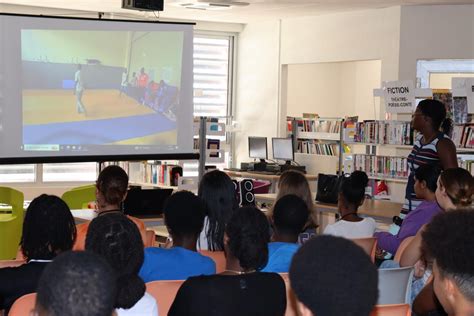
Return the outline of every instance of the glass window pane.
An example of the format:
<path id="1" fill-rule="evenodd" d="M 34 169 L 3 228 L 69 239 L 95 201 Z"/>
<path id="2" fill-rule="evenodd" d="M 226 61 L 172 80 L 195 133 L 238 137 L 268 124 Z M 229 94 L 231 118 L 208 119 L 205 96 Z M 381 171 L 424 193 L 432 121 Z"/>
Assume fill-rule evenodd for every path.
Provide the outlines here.
<path id="1" fill-rule="evenodd" d="M 4 183 L 13 182 L 34 182 L 36 178 L 35 174 L 36 166 L 33 164 L 22 164 L 18 165 L 0 165 L 0 182 Z"/>
<path id="2" fill-rule="evenodd" d="M 97 166 L 95 162 L 90 162 L 86 163 L 65 163 L 43 164 L 43 182 L 79 182 L 84 181 L 95 182 L 97 175 Z"/>

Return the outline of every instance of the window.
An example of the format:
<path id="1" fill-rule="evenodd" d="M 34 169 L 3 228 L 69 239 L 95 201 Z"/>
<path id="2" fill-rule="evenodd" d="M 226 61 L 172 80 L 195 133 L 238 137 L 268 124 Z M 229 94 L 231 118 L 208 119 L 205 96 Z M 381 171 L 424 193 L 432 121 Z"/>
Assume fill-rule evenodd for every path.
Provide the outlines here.
<path id="1" fill-rule="evenodd" d="M 67 182 L 71 181 L 78 182 L 80 181 L 93 182 L 97 179 L 97 164 L 94 162 L 90 162 L 86 163 L 65 163 L 43 164 L 43 182 Z"/>
<path id="2" fill-rule="evenodd" d="M 32 164 L 22 164 L 20 165 L 0 165 L 0 183 L 8 183 L 29 182 L 34 182 L 36 179 L 36 165 Z"/>

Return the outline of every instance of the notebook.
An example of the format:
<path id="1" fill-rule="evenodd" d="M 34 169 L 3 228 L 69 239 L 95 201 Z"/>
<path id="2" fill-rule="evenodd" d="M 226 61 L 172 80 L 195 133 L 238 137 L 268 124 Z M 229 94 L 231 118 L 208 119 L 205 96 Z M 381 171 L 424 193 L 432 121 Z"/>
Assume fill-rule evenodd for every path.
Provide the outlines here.
<path id="1" fill-rule="evenodd" d="M 163 208 L 164 204 L 167 199 L 172 193 L 174 189 L 130 189 L 124 202 L 124 214 L 140 218 L 141 217 L 157 217 L 163 214 Z"/>

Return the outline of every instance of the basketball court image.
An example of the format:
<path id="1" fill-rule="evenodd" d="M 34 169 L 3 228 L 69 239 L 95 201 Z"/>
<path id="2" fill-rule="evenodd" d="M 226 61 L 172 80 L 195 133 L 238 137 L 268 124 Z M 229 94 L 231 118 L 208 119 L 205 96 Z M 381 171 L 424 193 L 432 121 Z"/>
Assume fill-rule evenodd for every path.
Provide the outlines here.
<path id="1" fill-rule="evenodd" d="M 23 138 L 24 144 L 126 144 L 130 145 L 165 144 L 176 144 L 177 139 L 176 123 L 165 116 L 142 104 L 125 94 L 120 95 L 119 90 L 84 90 L 82 101 L 85 108 L 85 113 L 78 113 L 76 107 L 76 98 L 72 91 L 50 90 L 24 90 L 23 95 Z"/>

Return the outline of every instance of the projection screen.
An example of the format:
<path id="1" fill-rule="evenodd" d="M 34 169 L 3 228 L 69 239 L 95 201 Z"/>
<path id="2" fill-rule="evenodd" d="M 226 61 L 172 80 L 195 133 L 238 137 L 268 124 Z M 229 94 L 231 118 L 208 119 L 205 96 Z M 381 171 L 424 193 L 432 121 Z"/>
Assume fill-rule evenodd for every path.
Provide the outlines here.
<path id="1" fill-rule="evenodd" d="M 184 158 L 193 156 L 193 65 L 193 25 L 189 24 L 62 18 L 0 14 L 0 163 L 68 161 L 100 161 L 104 160 Z"/>

